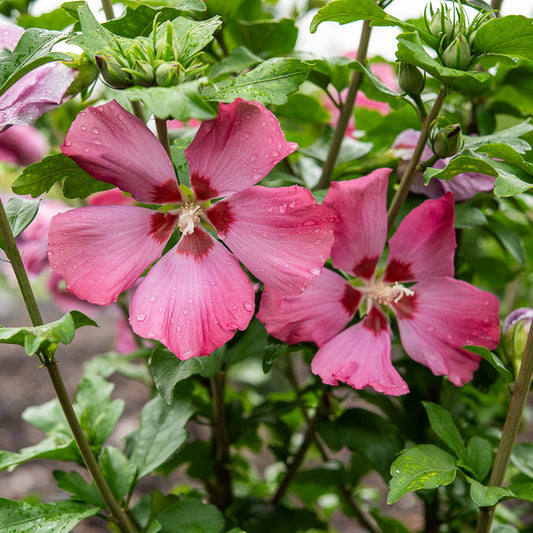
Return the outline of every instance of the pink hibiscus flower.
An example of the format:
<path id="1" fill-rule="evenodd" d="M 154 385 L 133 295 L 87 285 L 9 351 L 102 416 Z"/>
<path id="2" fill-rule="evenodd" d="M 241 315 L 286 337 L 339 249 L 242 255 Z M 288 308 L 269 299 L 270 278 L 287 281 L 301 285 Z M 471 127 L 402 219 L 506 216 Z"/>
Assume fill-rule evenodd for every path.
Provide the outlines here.
<path id="1" fill-rule="evenodd" d="M 389 169 L 379 169 L 367 176 L 354 180 L 333 183 L 323 203 L 336 213 L 335 240 L 331 254 L 333 266 L 346 272 L 348 280 L 333 271 L 324 270 L 321 276 L 313 280 L 306 292 L 296 298 L 268 289 L 264 291 L 258 318 L 265 323 L 269 333 L 289 343 L 312 341 L 320 347 L 312 363 L 312 371 L 328 384 L 336 385 L 339 380 L 359 389 L 369 386 L 380 392 L 395 395 L 407 393 L 409 388 L 391 362 L 391 329 L 385 314 L 385 308 L 391 309 L 396 316 L 403 346 L 410 357 L 428 367 L 437 375 L 445 375 L 457 386 L 470 380 L 479 363 L 479 357 L 463 349 L 463 345 L 481 345 L 493 350 L 497 346 L 499 337 L 498 301 L 494 296 L 463 281 L 453 279 L 454 271 L 453 261 L 456 244 L 453 224 L 454 214 L 453 195 L 449 193 L 440 199 L 426 201 L 407 215 L 389 242 L 389 253 L 384 271 L 381 275 L 377 267 L 387 239 L 386 193 Z M 361 321 L 345 329 L 365 299 L 366 313 Z"/>
<path id="2" fill-rule="evenodd" d="M 496 177 L 475 173 L 462 173 L 455 176 L 449 181 L 436 178 L 431 179 L 427 186 L 424 184 L 423 173 L 419 172 L 415 178 L 411 190 L 415 193 L 424 195 L 430 198 L 439 198 L 448 192 L 452 192 L 456 201 L 465 201 L 470 199 L 478 193 L 492 191 Z M 401 161 L 398 167 L 398 174 L 401 176 L 411 158 L 419 138 L 420 132 L 412 129 L 408 129 L 399 134 L 393 143 L 392 148 L 400 156 Z M 440 159 L 433 164 L 434 168 L 441 169 L 445 168 L 452 158 Z M 421 160 L 423 162 L 430 158 L 433 154 L 432 150 L 427 145 L 424 149 Z"/>
<path id="3" fill-rule="evenodd" d="M 0 96 L 0 131 L 14 124 L 23 125 L 31 125 L 38 118 L 53 107 L 62 103 L 67 90 L 77 75 L 77 71 L 57 62 L 53 62 L 40 66 L 25 75 Z M 10 23 L 0 23 L 0 48 L 6 47 L 10 50 L 14 49 L 18 41 L 24 32 L 23 28 Z"/>
<path id="4" fill-rule="evenodd" d="M 246 328 L 254 312 L 254 293 L 251 282 L 239 264 L 239 259 L 252 274 L 268 286 L 290 294 L 300 294 L 320 272 L 332 246 L 334 216 L 329 209 L 317 204 L 309 191 L 300 187 L 270 188 L 255 186 L 278 162 L 296 149 L 297 145 L 286 141 L 275 116 L 260 104 L 240 100 L 220 106 L 218 119 L 203 122 L 185 154 L 189 165 L 192 189 L 179 188 L 171 161 L 157 139 L 142 122 L 113 101 L 81 112 L 71 126 L 61 150 L 95 178 L 115 185 L 143 204 L 165 204 L 162 211 L 139 206 L 105 205 L 82 207 L 53 217 L 49 235 L 49 259 L 53 268 L 66 279 L 68 290 L 83 299 L 102 305 L 115 301 L 121 292 L 133 285 L 161 254 L 176 226 L 182 231 L 180 241 L 153 266 L 135 291 L 130 308 L 130 322 L 137 335 L 162 342 L 181 359 L 210 353 L 230 339 L 236 330 Z M 211 237 L 208 228 L 213 228 L 224 244 Z M 227 197 L 215 203 L 211 200 Z"/>
<path id="5" fill-rule="evenodd" d="M 4 131 L 0 132 L 0 161 L 4 161 L 16 165 L 25 166 L 41 160 L 50 148 L 49 144 L 45 136 L 33 126 L 22 126 L 14 125 Z"/>

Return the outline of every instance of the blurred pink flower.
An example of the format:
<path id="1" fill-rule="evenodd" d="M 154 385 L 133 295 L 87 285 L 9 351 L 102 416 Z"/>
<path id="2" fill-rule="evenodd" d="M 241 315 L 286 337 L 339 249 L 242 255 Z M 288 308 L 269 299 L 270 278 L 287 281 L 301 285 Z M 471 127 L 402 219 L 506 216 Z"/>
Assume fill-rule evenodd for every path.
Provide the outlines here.
<path id="1" fill-rule="evenodd" d="M 254 294 L 251 282 L 239 265 L 239 259 L 252 274 L 267 285 L 290 294 L 300 294 L 321 271 L 333 241 L 332 232 L 334 217 L 328 209 L 317 204 L 309 191 L 300 187 L 270 188 L 255 186 L 278 162 L 296 149 L 295 143 L 287 143 L 275 116 L 260 104 L 239 99 L 230 105 L 220 104 L 218 119 L 203 122 L 185 154 L 189 164 L 192 192 L 185 194 L 179 188 L 171 161 L 157 139 L 142 122 L 114 101 L 82 111 L 71 125 L 62 150 L 92 176 L 130 193 L 134 199 L 145 204 L 167 204 L 163 211 L 128 205 L 103 205 L 83 207 L 53 217 L 49 235 L 49 257 L 52 267 L 67 280 L 67 289 L 79 297 L 101 305 L 109 304 L 141 277 L 145 270 L 160 257 L 175 227 L 181 230 L 180 241 L 154 265 L 135 291 L 130 308 L 130 322 L 135 332 L 142 337 L 159 340 L 182 359 L 210 353 L 230 339 L 236 330 L 246 328 L 254 312 Z M 202 228 L 209 223 L 227 248 Z M 212 199 L 225 197 L 212 205 Z"/>
<path id="2" fill-rule="evenodd" d="M 0 133 L 0 161 L 4 161 L 16 165 L 25 166 L 35 162 L 40 161 L 49 150 L 50 146 L 45 136 L 33 126 L 24 126 L 14 125 Z"/>
<path id="3" fill-rule="evenodd" d="M 45 112 L 62 103 L 67 90 L 77 75 L 77 71 L 57 62 L 42 65 L 25 75 L 0 96 L 0 132 L 12 125 L 31 125 Z M 10 50 L 14 49 L 18 41 L 24 32 L 24 29 L 10 23 L 1 22 L 0 27 L 0 47 L 6 47 Z"/>
<path id="4" fill-rule="evenodd" d="M 333 266 L 347 273 L 348 280 L 331 270 L 324 270 L 321 276 L 313 280 L 306 292 L 299 296 L 293 297 L 265 288 L 257 318 L 264 322 L 269 333 L 289 343 L 312 341 L 320 347 L 312 363 L 312 370 L 327 384 L 336 385 L 340 380 L 357 389 L 369 386 L 380 392 L 397 396 L 408 392 L 408 387 L 391 362 L 391 329 L 384 310 L 388 307 L 396 315 L 402 344 L 410 357 L 428 367 L 437 375 L 446 375 L 454 385 L 461 385 L 471 380 L 481 358 L 461 348 L 465 345 L 481 345 L 493 350 L 498 344 L 499 334 L 498 301 L 492 294 L 482 291 L 463 281 L 453 279 L 455 241 L 453 196 L 449 193 L 439 200 L 427 200 L 405 217 L 395 234 L 389 240 L 389 252 L 384 273 L 376 277 L 377 266 L 387 239 L 386 193 L 389 169 L 379 169 L 367 176 L 349 181 L 333 182 L 323 203 L 337 214 L 335 241 L 331 254 Z M 361 321 L 345 329 L 364 299 L 367 306 L 365 315 Z"/>
<path id="5" fill-rule="evenodd" d="M 422 194 L 430 198 L 439 198 L 448 192 L 453 192 L 455 201 L 459 202 L 468 200 L 480 192 L 490 192 L 494 187 L 495 177 L 485 175 L 476 173 L 466 173 L 458 174 L 449 181 L 433 178 L 428 185 L 424 185 L 423 173 L 419 172 L 416 176 L 410 191 L 418 194 Z M 399 176 L 401 177 L 413 153 L 420 136 L 420 132 L 412 129 L 408 129 L 399 134 L 396 138 L 391 147 L 400 158 L 400 162 L 397 171 Z M 449 158 L 437 160 L 433 167 L 439 169 L 445 168 L 452 158 Z M 424 149 L 421 160 L 423 162 L 430 158 L 434 154 L 427 145 Z"/>

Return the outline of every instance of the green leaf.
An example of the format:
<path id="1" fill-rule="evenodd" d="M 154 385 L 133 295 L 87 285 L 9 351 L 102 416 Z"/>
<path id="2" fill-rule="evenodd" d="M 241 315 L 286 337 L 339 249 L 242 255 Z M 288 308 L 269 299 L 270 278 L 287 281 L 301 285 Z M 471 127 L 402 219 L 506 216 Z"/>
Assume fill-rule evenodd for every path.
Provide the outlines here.
<path id="1" fill-rule="evenodd" d="M 12 533 L 69 533 L 81 520 L 99 513 L 98 508 L 70 501 L 58 501 L 51 503 L 29 503 L 17 502 L 6 499 L 0 497 L 0 531 Z"/>
<path id="2" fill-rule="evenodd" d="M 151 350 L 147 348 L 143 348 L 131 354 L 127 354 L 112 352 L 108 352 L 94 357 L 85 363 L 83 371 L 83 376 L 99 375 L 103 377 L 108 377 L 117 372 L 126 377 L 132 379 L 139 381 L 149 386 L 153 385 L 152 377 L 145 363 Z"/>
<path id="3" fill-rule="evenodd" d="M 24 448 L 17 453 L 6 451 L 0 451 L 0 471 L 7 469 L 13 470 L 17 466 L 26 462 L 38 459 L 47 459 L 59 461 L 68 461 L 79 462 L 80 458 L 76 443 L 73 439 L 65 436 L 55 435 L 56 436 L 46 438 L 36 445 Z"/>
<path id="4" fill-rule="evenodd" d="M 96 487 L 93 483 L 88 483 L 79 473 L 74 471 L 68 472 L 60 470 L 62 471 L 54 471 L 53 475 L 59 488 L 71 494 L 73 499 L 77 501 L 87 503 L 96 507 L 99 508 L 105 509 L 106 507 Z"/>
<path id="5" fill-rule="evenodd" d="M 477 156 L 474 152 L 470 152 L 471 155 L 460 155 L 455 157 L 448 163 L 444 169 L 428 168 L 424 171 L 424 184 L 429 184 L 430 180 L 434 178 L 448 181 L 453 178 L 453 177 L 462 173 L 477 173 L 492 176 L 497 176 L 497 172 L 492 165 L 480 156 Z"/>
<path id="6" fill-rule="evenodd" d="M 508 16 L 490 19 L 477 30 L 475 37 L 473 46 L 476 53 L 486 53 L 506 55 L 523 58 L 533 62 L 533 21 L 529 18 L 519 15 L 508 15 Z"/>
<path id="7" fill-rule="evenodd" d="M 375 75 L 370 69 L 365 67 L 364 65 L 357 61 L 355 61 L 351 63 L 350 62 L 349 67 L 357 71 L 361 72 L 365 74 L 365 79 L 367 79 L 378 92 L 378 97 L 387 102 L 393 102 L 396 100 L 404 100 L 403 94 L 397 93 L 382 82 L 380 78 Z"/>
<path id="8" fill-rule="evenodd" d="M 140 419 L 140 426 L 130 461 L 137 466 L 137 479 L 147 475 L 171 457 L 187 439 L 188 433 L 185 429 L 185 425 L 194 412 L 191 396 L 191 385 L 186 381 L 177 386 L 172 404 L 168 406 L 160 396 L 155 397 L 145 405 L 141 412 Z"/>
<path id="9" fill-rule="evenodd" d="M 205 83 L 206 79 L 202 78 L 197 80 L 186 82 L 177 86 L 165 88 L 163 87 L 131 87 L 120 92 L 124 94 L 132 101 L 137 101 L 142 100 L 145 104 L 156 117 L 163 119 L 174 118 L 185 122 L 191 118 L 204 119 L 208 120 L 216 117 L 216 112 L 208 102 L 206 102 L 199 92 L 201 85 Z"/>
<path id="10" fill-rule="evenodd" d="M 508 163 L 515 165 L 526 172 L 531 176 L 533 176 L 533 164 L 526 161 L 520 153 L 507 144 L 499 143 L 492 144 L 487 144 L 477 149 L 481 152 L 489 157 L 497 159 L 502 159 Z"/>
<path id="11" fill-rule="evenodd" d="M 533 482 L 526 482 L 524 483 L 515 483 L 508 487 L 509 490 L 515 498 L 516 498 L 528 501 L 533 502 Z"/>
<path id="12" fill-rule="evenodd" d="M 504 144 L 509 146 L 516 151 L 520 153 L 524 153 L 532 148 L 530 144 L 521 137 L 533 131 L 533 126 L 530 121 L 529 119 L 508 129 L 499 131 L 493 134 L 475 137 L 466 137 L 465 142 L 465 149 L 476 150 L 483 146 L 495 144 Z"/>
<path id="13" fill-rule="evenodd" d="M 383 10 L 372 0 L 333 0 L 318 10 L 311 23 L 310 28 L 311 33 L 315 33 L 319 24 L 326 21 L 332 21 L 337 22 L 341 25 L 361 20 L 370 20 L 374 26 L 396 26 L 412 28 L 412 25 L 406 23 L 394 17 L 389 15 Z"/>
<path id="14" fill-rule="evenodd" d="M 460 204 L 456 204 L 454 226 L 458 229 L 470 229 L 487 224 L 487 218 L 481 209 L 474 207 L 467 203 L 462 203 Z"/>
<path id="15" fill-rule="evenodd" d="M 20 15 L 17 20 L 17 24 L 25 29 L 32 28 L 39 28 L 56 31 L 61 31 L 74 22 L 74 19 L 66 12 L 61 7 L 37 16 L 33 16 L 26 13 Z"/>
<path id="16" fill-rule="evenodd" d="M 396 54 L 398 60 L 421 68 L 436 78 L 445 82 L 458 78 L 471 77 L 479 81 L 486 81 L 491 75 L 485 72 L 459 70 L 446 67 L 436 59 L 432 58 L 426 51 L 417 32 L 410 32 L 401 34 L 397 37 L 398 41 L 398 48 Z"/>
<path id="17" fill-rule="evenodd" d="M 226 355 L 225 360 L 228 366 L 230 366 L 244 360 L 259 356 L 263 353 L 267 342 L 268 335 L 263 324 L 253 317 L 245 332 L 236 334 L 239 335 L 227 345 Z"/>
<path id="18" fill-rule="evenodd" d="M 28 355 L 34 355 L 43 345 L 45 347 L 55 343 L 70 344 L 74 338 L 75 330 L 83 326 L 89 325 L 98 326 L 94 321 L 78 311 L 71 311 L 58 320 L 41 326 L 12 328 L 0 327 L 0 343 L 16 344 L 24 347 Z"/>
<path id="19" fill-rule="evenodd" d="M 107 48 L 112 48 L 116 45 L 112 34 L 98 22 L 85 2 L 84 2 L 77 7 L 82 33 L 69 40 L 69 43 L 77 45 L 84 50 L 88 57 L 94 62 L 96 54 Z"/>
<path id="20" fill-rule="evenodd" d="M 262 367 L 264 374 L 268 374 L 270 372 L 271 368 L 275 361 L 281 357 L 286 355 L 294 351 L 294 348 L 284 343 L 270 343 L 266 345 L 263 355 Z"/>
<path id="21" fill-rule="evenodd" d="M 16 194 L 25 195 L 29 194 L 34 198 L 48 192 L 53 185 L 60 180 L 63 180 L 63 190 L 67 198 L 84 198 L 95 192 L 112 188 L 113 185 L 96 180 L 83 170 L 72 159 L 60 153 L 46 157 L 41 161 L 27 166 L 13 184 L 12 189 Z"/>
<path id="22" fill-rule="evenodd" d="M 123 15 L 119 18 L 109 20 L 101 25 L 114 34 L 131 39 L 141 36 L 146 37 L 150 35 L 153 29 L 153 22 L 157 14 L 157 22 L 160 23 L 174 19 L 180 15 L 180 10 L 172 7 L 167 7 L 160 9 L 155 9 L 143 4 L 139 4 L 133 7 L 127 7 Z"/>
<path id="23" fill-rule="evenodd" d="M 102 472 L 108 484 L 110 489 L 117 501 L 121 501 L 128 494 L 135 479 L 136 471 L 136 467 L 130 463 L 120 450 L 110 446 L 106 446 L 100 455 L 99 462 Z"/>
<path id="24" fill-rule="evenodd" d="M 177 384 L 193 375 L 199 374 L 203 377 L 209 378 L 215 376 L 220 370 L 224 361 L 224 348 L 219 348 L 209 356 L 195 357 L 184 361 L 180 361 L 175 354 L 164 348 L 156 348 L 152 354 L 150 359 L 149 366 L 153 376 L 155 385 L 165 402 L 170 405 L 174 396 L 174 391 Z"/>
<path id="25" fill-rule="evenodd" d="M 496 238 L 501 244 L 504 249 L 508 251 L 515 260 L 522 265 L 525 264 L 526 258 L 526 254 L 522 238 L 510 229 L 491 218 L 487 229 L 494 234 Z"/>
<path id="26" fill-rule="evenodd" d="M 166 5 L 170 6 L 173 8 L 185 11 L 191 10 L 192 11 L 206 11 L 206 6 L 203 0 L 144 0 L 144 4 L 157 6 Z M 138 6 L 141 0 L 123 0 L 122 3 L 130 7 L 134 8 Z"/>
<path id="27" fill-rule="evenodd" d="M 387 500 L 387 504 L 393 504 L 410 491 L 415 491 L 421 489 L 430 489 L 449 484 L 454 481 L 457 469 L 455 458 L 437 446 L 424 444 L 416 446 L 405 451 L 392 463 L 391 472 L 390 490 Z"/>
<path id="28" fill-rule="evenodd" d="M 285 18 L 275 20 L 241 21 L 233 23 L 228 38 L 230 42 L 230 47 L 239 46 L 245 46 L 254 54 L 259 54 L 265 57 L 283 56 L 291 53 L 294 48 L 298 34 L 298 29 L 293 19 Z"/>
<path id="29" fill-rule="evenodd" d="M 500 375 L 506 383 L 510 383 L 514 381 L 514 378 L 512 374 L 506 367 L 499 357 L 485 347 L 468 345 L 463 347 L 465 349 L 469 351 L 478 355 L 487 361 Z"/>
<path id="30" fill-rule="evenodd" d="M 239 98 L 257 101 L 264 104 L 271 104 L 280 105 L 285 103 L 288 95 L 298 90 L 299 86 L 305 81 L 312 68 L 311 64 L 292 58 L 273 58 L 262 63 L 251 71 L 230 79 L 219 82 L 212 87 L 207 87 L 204 91 L 204 96 L 209 100 L 230 103 Z"/>
<path id="31" fill-rule="evenodd" d="M 373 509 L 369 512 L 375 520 L 382 533 L 411 533 L 402 523 L 395 519 L 390 517 L 381 516 L 378 509 Z"/>
<path id="32" fill-rule="evenodd" d="M 467 450 L 466 462 L 476 475 L 478 480 L 482 482 L 488 474 L 492 466 L 492 447 L 489 441 L 479 436 L 474 436 L 468 441 Z"/>
<path id="33" fill-rule="evenodd" d="M 220 533 L 224 526 L 224 519 L 222 514 L 215 506 L 203 503 L 200 499 L 187 499 L 171 505 L 158 514 L 155 519 L 161 525 L 160 533 L 176 533 L 176 524 L 179 524 L 179 533 Z"/>
<path id="34" fill-rule="evenodd" d="M 183 17 L 176 18 L 172 23 L 174 29 L 178 38 L 181 48 L 180 62 L 187 66 L 197 53 L 201 51 L 213 38 L 213 34 L 221 26 L 221 20 L 219 15 L 203 21 L 195 21 L 191 19 Z"/>
<path id="35" fill-rule="evenodd" d="M 243 46 L 239 46 L 231 50 L 230 54 L 213 65 L 209 76 L 213 79 L 225 74 L 231 74 L 241 72 L 262 62 L 262 59 Z"/>
<path id="36" fill-rule="evenodd" d="M 461 459 L 466 459 L 467 451 L 460 433 L 456 426 L 450 413 L 442 407 L 432 402 L 422 402 L 425 408 L 432 428 L 439 438 Z"/>
<path id="37" fill-rule="evenodd" d="M 60 41 L 65 39 L 65 35 L 59 32 L 40 29 L 32 28 L 25 31 L 12 52 L 8 48 L 4 47 L 0 52 L 0 95 L 4 93 L 17 81 L 25 75 L 37 67 L 52 61 L 61 60 L 69 60 L 72 58 L 66 54 L 52 51 L 53 46 Z"/>
<path id="38" fill-rule="evenodd" d="M 475 504 L 481 507 L 486 507 L 495 505 L 502 499 L 511 497 L 513 495 L 509 489 L 493 486 L 486 486 L 467 476 L 465 477 L 470 484 L 470 495 Z"/>
<path id="39" fill-rule="evenodd" d="M 34 220 L 39 208 L 39 201 L 34 201 L 22 198 L 9 198 L 5 204 L 4 207 L 11 230 L 15 238 Z M 5 250 L 5 245 L 0 234 L 0 248 Z"/>
<path id="40" fill-rule="evenodd" d="M 521 442 L 515 444 L 513 448 L 513 452 L 511 457 L 511 461 L 514 466 L 522 473 L 531 478 L 533 478 L 533 443 L 529 442 Z"/>

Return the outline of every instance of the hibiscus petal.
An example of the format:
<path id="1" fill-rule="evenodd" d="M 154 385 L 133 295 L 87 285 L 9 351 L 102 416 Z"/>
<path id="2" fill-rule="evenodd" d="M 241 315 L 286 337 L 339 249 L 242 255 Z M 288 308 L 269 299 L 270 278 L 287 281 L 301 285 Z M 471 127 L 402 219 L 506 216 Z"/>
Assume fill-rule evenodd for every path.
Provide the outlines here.
<path id="1" fill-rule="evenodd" d="M 456 246 L 454 224 L 454 204 L 453 195 L 449 193 L 439 199 L 425 201 L 406 216 L 395 233 L 389 240 L 389 252 L 386 271 L 384 280 L 388 282 L 406 282 L 424 279 L 428 277 L 445 276 L 454 277 L 454 253 Z"/>
<path id="2" fill-rule="evenodd" d="M 198 228 L 192 234 L 183 236 L 177 246 L 168 252 L 150 271 L 135 292 L 130 309 L 130 323 L 137 334 L 143 337 L 157 339 L 165 345 L 182 360 L 201 355 L 208 355 L 233 337 L 236 329 L 245 330 L 254 313 L 254 293 L 251 283 L 234 256 L 202 229 Z"/>
<path id="3" fill-rule="evenodd" d="M 66 280 L 68 290 L 80 298 L 101 305 L 105 305 L 117 300 L 118 296 L 126 289 L 132 286 L 147 267 L 161 255 L 165 245 L 173 230 L 177 217 L 148 209 L 132 206 L 90 206 L 70 210 L 54 216 L 50 224 L 48 254 L 51 267 Z"/>
<path id="4" fill-rule="evenodd" d="M 391 169 L 379 169 L 366 176 L 351 181 L 332 182 L 323 204 L 331 209 L 337 216 L 334 231 L 335 240 L 331 253 L 332 260 L 335 267 L 351 273 L 361 278 L 369 279 L 373 276 L 375 268 L 384 248 L 387 235 L 387 221 L 386 202 L 387 182 Z"/>
<path id="5" fill-rule="evenodd" d="M 228 195 L 251 187 L 265 177 L 278 162 L 297 149 L 297 144 L 286 142 L 278 121 L 272 113 L 259 103 L 238 99 L 230 104 L 220 104 L 218 118 L 203 122 L 189 147 L 184 151 L 189 165 L 192 186 L 199 201 Z"/>
<path id="6" fill-rule="evenodd" d="M 0 133 L 0 160 L 22 166 L 28 165 L 41 160 L 50 148 L 48 141 L 41 131 L 32 126 L 22 126 L 14 125 Z"/>
<path id="7" fill-rule="evenodd" d="M 308 287 L 301 295 L 293 296 L 266 288 L 262 294 L 260 311 L 255 316 L 265 324 L 268 333 L 289 344 L 295 344 L 299 342 L 313 342 L 320 346 L 329 340 L 344 328 L 353 317 L 361 300 L 361 293 L 355 289 L 340 276 L 331 270 L 323 269 L 320 276 L 312 279 Z"/>
<path id="8" fill-rule="evenodd" d="M 63 153 L 71 158 L 82 168 L 96 179 L 112 184 L 129 193 L 139 202 L 160 204 L 179 201 L 182 199 L 172 164 L 162 145 L 142 121 L 127 111 L 114 100 L 96 107 L 91 106 L 79 113 L 72 124 L 61 148 Z"/>
<path id="9" fill-rule="evenodd" d="M 404 296 L 399 302 L 391 304 L 397 316 L 402 343 L 410 357 L 430 368 L 435 375 L 447 375 L 451 382 L 459 386 L 471 380 L 480 360 L 478 356 L 464 350 L 461 346 L 470 345 L 483 346 L 491 350 L 497 348 L 499 337 L 499 304 L 496 297 L 465 282 L 445 277 L 440 277 L 419 282 L 410 288 L 416 293 L 413 297 Z"/>
<path id="10" fill-rule="evenodd" d="M 339 381 L 346 383 L 356 389 L 362 389 L 369 386 L 378 392 L 393 395 L 399 395 L 406 394 L 409 390 L 407 385 L 391 363 L 391 335 L 390 328 L 381 311 L 374 307 L 366 318 L 347 329 L 322 346 L 318 351 L 313 360 L 311 366 L 313 373 L 320 376 L 326 384 L 337 385 Z"/>
<path id="11" fill-rule="evenodd" d="M 269 188 L 257 186 L 235 194 L 226 199 L 215 204 L 206 214 L 216 229 L 220 237 L 246 267 L 260 280 L 272 289 L 291 294 L 300 294 L 309 284 L 312 278 L 319 275 L 323 265 L 327 259 L 333 242 L 333 224 L 335 219 L 330 210 L 317 204 L 309 190 L 297 186 L 278 188 Z"/>

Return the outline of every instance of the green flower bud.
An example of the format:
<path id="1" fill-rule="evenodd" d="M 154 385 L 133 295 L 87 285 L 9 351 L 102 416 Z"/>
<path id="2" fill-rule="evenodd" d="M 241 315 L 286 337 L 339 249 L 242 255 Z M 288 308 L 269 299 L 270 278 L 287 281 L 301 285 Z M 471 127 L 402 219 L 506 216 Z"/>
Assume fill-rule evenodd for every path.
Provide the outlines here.
<path id="1" fill-rule="evenodd" d="M 533 309 L 529 308 L 520 308 L 511 312 L 505 319 L 503 326 L 502 344 L 504 353 L 507 359 L 513 364 L 516 374 L 518 374 L 522 357 L 524 352 L 527 339 L 533 317 Z"/>
<path id="2" fill-rule="evenodd" d="M 416 66 L 406 63 L 400 62 L 398 72 L 398 81 L 400 89 L 406 93 L 413 95 L 419 95 L 423 90 L 425 83 L 425 78 L 421 71 Z"/>
<path id="3" fill-rule="evenodd" d="M 448 41 L 453 38 L 455 31 L 454 24 L 450 19 L 448 15 L 444 10 L 438 9 L 433 16 L 431 21 L 429 25 L 429 30 L 431 34 L 439 39 L 443 36 L 448 36 Z"/>
<path id="4" fill-rule="evenodd" d="M 148 86 L 153 86 L 155 81 L 155 73 L 154 69 L 151 64 L 145 61 L 137 61 L 133 69 L 125 69 L 131 74 L 131 78 L 134 85 Z"/>
<path id="5" fill-rule="evenodd" d="M 88 59 L 85 53 L 80 54 L 82 55 L 73 58 L 73 60 L 65 63 L 68 66 L 78 70 L 78 74 L 67 90 L 67 93 L 71 95 L 82 93 L 82 96 L 98 77 L 99 71 L 97 67 Z"/>
<path id="6" fill-rule="evenodd" d="M 443 63 L 446 67 L 462 70 L 466 70 L 471 60 L 471 56 L 470 47 L 467 39 L 460 33 L 455 39 L 445 50 L 442 57 Z"/>
<path id="7" fill-rule="evenodd" d="M 180 71 L 179 64 L 175 63 L 165 62 L 158 66 L 155 71 L 155 77 L 157 85 L 163 87 L 168 87 L 173 85 L 177 85 L 180 81 Z"/>
<path id="8" fill-rule="evenodd" d="M 456 154 L 461 150 L 464 143 L 462 136 L 461 128 L 459 124 L 452 124 L 441 128 L 432 135 L 430 139 L 430 145 L 435 155 L 442 159 L 450 157 Z"/>
<path id="9" fill-rule="evenodd" d="M 107 55 L 97 55 L 95 57 L 96 63 L 104 81 L 111 87 L 118 89 L 123 89 L 131 86 L 132 82 L 130 74 L 122 68 L 121 64 L 113 56 Z"/>

